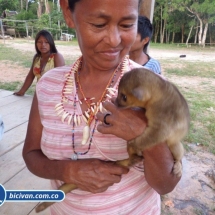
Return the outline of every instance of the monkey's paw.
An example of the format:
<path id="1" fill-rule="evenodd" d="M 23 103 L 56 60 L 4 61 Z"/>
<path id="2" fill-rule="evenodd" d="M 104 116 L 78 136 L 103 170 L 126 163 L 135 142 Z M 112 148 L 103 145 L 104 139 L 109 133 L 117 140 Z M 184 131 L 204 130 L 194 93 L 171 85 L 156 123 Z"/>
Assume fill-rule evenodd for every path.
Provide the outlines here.
<path id="1" fill-rule="evenodd" d="M 181 177 L 182 175 L 182 165 L 180 161 L 176 161 L 173 167 L 173 172 L 177 177 Z"/>

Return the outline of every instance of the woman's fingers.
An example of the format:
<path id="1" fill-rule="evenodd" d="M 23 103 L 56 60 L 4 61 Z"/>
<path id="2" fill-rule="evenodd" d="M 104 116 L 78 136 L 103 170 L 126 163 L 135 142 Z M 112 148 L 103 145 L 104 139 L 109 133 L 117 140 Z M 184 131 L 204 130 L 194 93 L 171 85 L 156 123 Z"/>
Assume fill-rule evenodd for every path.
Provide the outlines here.
<path id="1" fill-rule="evenodd" d="M 112 124 L 113 123 L 113 119 L 111 118 L 113 118 L 111 113 L 104 113 L 99 112 L 96 116 L 98 120 L 102 122 L 104 125 L 108 126 Z"/>
<path id="2" fill-rule="evenodd" d="M 113 113 L 113 112 L 117 111 L 117 108 L 113 102 L 106 102 L 108 101 L 102 103 L 102 104 L 105 109 L 109 112 Z"/>
<path id="3" fill-rule="evenodd" d="M 125 167 L 120 166 L 112 162 L 103 161 L 95 159 L 82 159 L 84 160 L 80 160 L 76 161 L 76 169 L 77 167 L 76 175 L 75 177 L 71 177 L 72 181 L 72 183 L 76 184 L 80 189 L 92 192 L 92 193 L 96 193 L 105 191 L 110 186 L 121 181 L 121 177 L 123 173 L 124 174 L 128 173 L 129 169 Z M 74 162 L 70 163 L 74 166 Z M 88 179 L 86 182 L 86 178 Z"/>
<path id="4" fill-rule="evenodd" d="M 125 109 L 119 108 L 116 106 L 111 102 L 104 102 L 103 106 L 106 110 L 108 112 L 103 113 L 99 112 L 96 116 L 98 120 L 102 122 L 102 123 L 97 126 L 97 130 L 102 133 L 105 134 L 110 134 L 115 135 L 118 137 L 122 138 L 127 141 L 135 138 L 141 134 L 144 130 L 146 126 L 147 120 L 145 116 L 145 112 L 144 110 L 139 108 L 133 109 Z"/>

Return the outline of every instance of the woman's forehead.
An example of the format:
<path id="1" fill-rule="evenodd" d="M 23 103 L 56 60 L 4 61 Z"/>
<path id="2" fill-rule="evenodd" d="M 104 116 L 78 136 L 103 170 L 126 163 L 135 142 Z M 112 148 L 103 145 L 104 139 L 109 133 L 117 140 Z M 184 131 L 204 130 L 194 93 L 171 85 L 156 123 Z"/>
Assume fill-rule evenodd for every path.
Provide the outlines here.
<path id="1" fill-rule="evenodd" d="M 75 11 L 82 14 L 82 16 L 94 17 L 103 18 L 111 18 L 116 12 L 118 16 L 122 16 L 123 18 L 128 19 L 136 18 L 136 16 L 138 12 L 138 4 L 139 0 L 81 0 L 76 6 Z"/>
<path id="2" fill-rule="evenodd" d="M 42 35 L 40 35 L 38 39 L 39 40 L 47 40 L 46 37 L 45 37 Z"/>

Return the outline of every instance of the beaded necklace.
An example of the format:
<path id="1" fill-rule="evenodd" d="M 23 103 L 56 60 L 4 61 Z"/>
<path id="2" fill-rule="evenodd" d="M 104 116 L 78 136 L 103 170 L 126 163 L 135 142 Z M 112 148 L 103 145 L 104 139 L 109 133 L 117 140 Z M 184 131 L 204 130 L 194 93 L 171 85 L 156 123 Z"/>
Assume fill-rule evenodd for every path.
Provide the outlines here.
<path id="1" fill-rule="evenodd" d="M 82 64 L 82 57 L 79 58 L 74 64 L 70 71 L 65 77 L 66 79 L 62 91 L 61 100 L 62 101 L 55 106 L 55 110 L 58 116 L 61 117 L 61 121 L 63 122 L 67 121 L 68 125 L 72 124 L 72 145 L 74 154 L 72 155 L 71 159 L 76 160 L 78 159 L 78 155 L 82 155 L 87 154 L 90 149 L 93 137 L 97 123 L 96 119 L 90 137 L 90 126 L 92 122 L 95 118 L 95 116 L 98 111 L 102 111 L 103 107 L 102 106 L 102 101 L 107 98 L 112 98 L 113 95 L 115 95 L 116 91 L 115 89 L 111 88 L 114 82 L 114 80 L 119 69 L 121 68 L 121 73 L 119 78 L 117 82 L 117 87 L 120 80 L 124 73 L 124 72 L 128 71 L 128 67 L 127 69 L 129 59 L 127 55 L 122 62 L 118 66 L 111 76 L 105 89 L 102 95 L 97 104 L 93 103 L 89 103 L 88 100 L 92 101 L 95 98 L 87 99 L 84 93 L 80 84 L 79 76 L 79 72 L 81 68 Z M 87 151 L 83 152 L 75 152 L 75 127 L 81 124 L 83 119 L 86 124 L 83 130 L 82 145 L 86 144 L 89 139 L 89 143 Z M 80 115 L 76 114 L 76 103 L 82 104 L 81 100 L 77 99 L 78 91 L 79 89 L 88 107 L 87 111 Z M 69 112 L 65 110 L 64 103 L 73 103 L 73 107 L 74 111 L 73 113 L 69 113 Z M 67 97 L 75 92 L 73 92 L 75 80 L 74 80 L 76 73 L 76 79 L 77 80 L 76 87 L 76 91 L 74 95 L 74 99 L 73 100 Z"/>

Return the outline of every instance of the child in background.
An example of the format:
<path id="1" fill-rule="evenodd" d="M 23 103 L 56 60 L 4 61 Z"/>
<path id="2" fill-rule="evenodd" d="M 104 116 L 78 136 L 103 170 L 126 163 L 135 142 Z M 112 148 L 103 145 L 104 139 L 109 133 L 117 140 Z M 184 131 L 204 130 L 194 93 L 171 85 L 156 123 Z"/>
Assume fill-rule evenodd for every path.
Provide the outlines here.
<path id="1" fill-rule="evenodd" d="M 147 17 L 143 16 L 139 16 L 138 19 L 138 31 L 136 39 L 129 52 L 129 55 L 130 59 L 150 70 L 154 72 L 154 73 L 161 74 L 161 70 L 160 63 L 156 60 L 152 58 L 146 53 L 148 45 L 150 41 L 153 34 L 153 29 L 152 25 L 150 21 Z"/>

